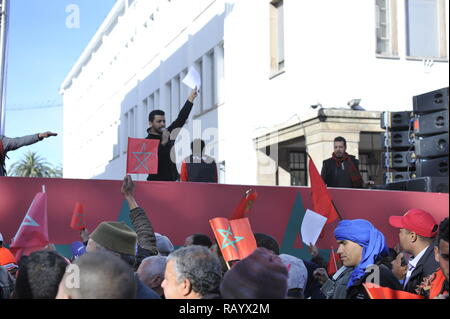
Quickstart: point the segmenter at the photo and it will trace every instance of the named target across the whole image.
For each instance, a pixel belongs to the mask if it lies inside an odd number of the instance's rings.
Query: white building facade
[[[375,159],[381,151],[378,135],[380,131],[380,111],[412,110],[412,96],[448,86],[448,0],[349,0],[345,1],[251,0],[118,0],[112,10],[62,84],[61,88],[64,104],[64,140],[63,163],[65,178],[121,179],[125,174],[127,137],[145,138],[149,112],[155,109],[165,110],[168,124],[175,119],[190,91],[181,81],[192,64],[201,72],[203,85],[185,129],[178,138],[175,150],[178,163],[190,153],[189,144],[192,138],[203,138],[207,144],[206,153],[216,158],[220,168],[220,181],[224,183],[274,185],[307,185],[306,152],[310,154],[320,170],[322,160],[331,156],[333,138],[339,135],[347,137],[349,153],[360,157],[365,175],[379,178],[380,172],[370,172],[369,166],[378,167]],[[366,112],[349,110],[347,101],[359,98]],[[323,108],[312,109],[310,105],[319,105]]]

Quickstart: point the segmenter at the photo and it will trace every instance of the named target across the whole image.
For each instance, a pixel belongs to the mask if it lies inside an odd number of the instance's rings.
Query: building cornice
[[[117,22],[118,17],[125,11],[127,0],[117,0],[113,7],[88,44],[72,68],[62,83],[60,87],[60,94],[64,94],[64,91],[69,88],[72,84],[74,79],[79,75],[83,68],[88,62],[91,58],[94,52],[99,48],[103,41],[103,37],[110,33],[111,29]]]

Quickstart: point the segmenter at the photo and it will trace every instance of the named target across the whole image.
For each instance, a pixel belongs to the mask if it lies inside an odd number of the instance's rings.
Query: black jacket
[[[170,139],[168,143],[164,146],[160,144],[158,150],[158,174],[149,174],[147,180],[150,181],[176,181],[179,177],[178,171],[175,163],[171,159],[170,155],[173,145],[174,147],[175,140]],[[192,109],[193,105],[188,99],[185,104],[181,110],[177,118],[167,129],[170,132],[181,128],[186,122],[189,116]],[[160,135],[151,134],[150,129],[147,130],[148,134],[147,139],[156,139],[161,141],[162,136]]]
[[[377,267],[379,267],[379,272],[380,276],[379,280],[379,286],[383,287],[387,287],[394,290],[402,290],[402,287],[399,281],[388,267],[382,264]],[[347,293],[347,299],[370,299],[363,285],[367,278],[371,274],[367,273],[367,274],[357,281],[350,287],[348,288]]]
[[[348,171],[348,166],[350,165],[347,160],[344,163],[344,169],[337,166],[335,161],[332,157],[322,162],[323,163],[321,175],[325,183],[328,187],[347,188],[353,188],[353,184],[350,175]],[[354,157],[356,156],[349,155],[350,159],[352,160],[355,167],[359,169],[359,161]]]
[[[303,260],[304,263],[306,267],[308,273],[307,282],[305,287],[304,296],[305,299],[311,298],[312,299],[326,299],[324,294],[320,291],[321,286],[319,282],[314,278],[313,274],[316,269],[320,268],[318,265],[313,262],[309,262],[305,260]]]
[[[435,259],[434,252],[434,245],[430,245],[425,252],[417,264],[408,281],[406,285],[403,290],[412,293],[416,293],[417,286],[421,284],[424,278],[431,275],[438,269],[439,265]]]

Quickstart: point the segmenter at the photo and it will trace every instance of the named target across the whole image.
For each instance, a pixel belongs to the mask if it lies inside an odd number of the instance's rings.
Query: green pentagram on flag
[[[221,249],[223,249],[231,245],[237,252],[237,248],[234,244],[244,239],[244,237],[237,236],[233,235],[232,231],[231,230],[231,225],[230,227],[229,225],[228,230],[221,229],[217,229],[217,230],[224,239],[222,243],[222,245]],[[231,239],[228,237],[231,236]],[[232,240],[233,238],[234,236],[234,240]]]
[[[154,152],[146,152],[146,145],[144,142],[141,147],[141,152],[134,152],[132,153],[138,162],[139,163],[137,167],[133,170],[136,171],[140,168],[138,167],[142,166],[147,171],[149,171],[149,169],[147,166],[147,162],[150,158],[153,153]],[[143,159],[140,158],[140,156],[143,156]]]

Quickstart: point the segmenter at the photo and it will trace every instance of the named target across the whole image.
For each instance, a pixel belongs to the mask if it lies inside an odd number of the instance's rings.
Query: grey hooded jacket
[[[8,151],[12,151],[24,146],[30,145],[40,141],[37,133],[32,135],[14,138],[10,138],[2,135],[0,135],[0,140],[3,146],[3,151],[4,152],[0,152],[0,176],[6,176],[5,163],[5,158]],[[0,150],[1,151],[1,146]]]

